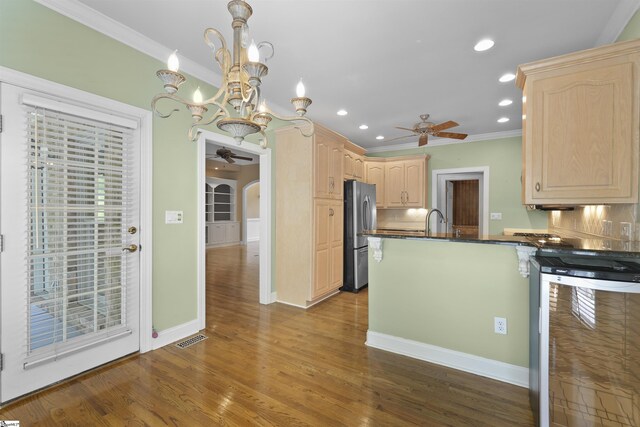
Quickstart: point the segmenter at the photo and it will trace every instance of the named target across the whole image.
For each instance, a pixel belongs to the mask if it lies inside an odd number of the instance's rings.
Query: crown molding
[[[612,14],[612,16],[604,27],[594,46],[598,46],[613,43],[616,41],[630,20],[640,8],[640,0],[622,0]]]
[[[464,144],[474,142],[507,138],[523,136],[521,128],[516,130],[470,135],[464,140],[460,140],[447,138],[443,138],[429,141],[428,146],[424,146],[424,148],[438,146],[458,144]],[[366,148],[367,153],[374,153],[392,151],[413,149],[418,148],[417,144],[418,140],[417,139],[413,142],[400,144],[381,146],[373,148]]]
[[[60,14],[122,43],[164,63],[174,49],[165,46],[121,23],[76,0],[34,0],[38,3]],[[221,76],[215,72],[181,55],[180,59],[181,71],[208,83],[215,81],[221,81]]]
[[[109,17],[77,0],[33,0],[38,3],[56,12],[145,54],[164,63],[175,49],[166,46]],[[222,79],[221,75],[212,69],[205,67],[181,54],[180,59],[180,67],[181,71],[218,88]],[[269,102],[269,107],[272,111],[281,116],[291,116],[291,110],[273,102]]]

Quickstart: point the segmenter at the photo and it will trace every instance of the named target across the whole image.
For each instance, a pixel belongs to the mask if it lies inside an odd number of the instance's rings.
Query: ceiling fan
[[[240,156],[234,153],[230,150],[226,148],[221,148],[216,151],[216,158],[221,158],[232,164],[235,163],[235,159],[250,161],[254,160],[252,159],[254,158],[248,157]]]
[[[399,137],[386,141],[388,142],[405,138],[411,137],[415,134],[419,135],[419,146],[423,146],[427,144],[429,135],[446,138],[460,139],[464,139],[468,136],[467,134],[450,132],[441,132],[444,130],[458,126],[460,125],[454,121],[447,121],[436,125],[433,123],[428,121],[430,114],[420,115],[421,122],[415,124],[412,128],[396,127],[396,129],[406,130],[414,133],[412,134]]]

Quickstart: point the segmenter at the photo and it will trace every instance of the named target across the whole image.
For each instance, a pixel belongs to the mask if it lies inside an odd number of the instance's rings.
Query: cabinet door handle
[[[334,216],[334,212],[333,208],[330,208],[329,211],[329,216]]]
[[[540,188],[540,184],[538,181],[535,185],[535,190],[539,192],[541,187]]]
[[[405,191],[405,204],[409,203],[409,196],[408,192]]]

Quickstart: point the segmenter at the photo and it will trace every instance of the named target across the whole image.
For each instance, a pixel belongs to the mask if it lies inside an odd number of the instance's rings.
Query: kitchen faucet
[[[431,235],[430,222],[430,218],[432,213],[437,212],[437,213],[440,217],[440,222],[442,223],[446,223],[445,217],[444,216],[440,210],[436,208],[432,208],[429,212],[426,217],[425,222],[425,233],[426,237]]]

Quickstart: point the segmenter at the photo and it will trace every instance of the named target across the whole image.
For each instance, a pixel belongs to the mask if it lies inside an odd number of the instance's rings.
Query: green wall
[[[152,97],[162,90],[162,84],[154,75],[165,64],[29,0],[0,0],[0,65],[149,110]],[[157,330],[163,330],[195,319],[197,315],[197,185],[197,145],[188,141],[186,134],[191,118],[185,110],[168,119],[153,118],[153,321]],[[164,210],[184,210],[184,225],[164,225]],[[203,82],[189,77],[189,82],[181,88],[181,92],[190,94],[198,84],[205,93],[212,94],[215,88]]]
[[[516,249],[512,246],[483,244],[393,239],[383,239],[383,260],[375,263],[370,251],[369,264],[369,330],[524,367],[528,367],[528,280],[519,275]],[[508,335],[494,334],[494,316],[507,318]]]
[[[631,19],[626,26],[616,41],[625,41],[640,38],[640,10],[638,10]]]
[[[520,179],[522,168],[521,137],[514,137],[494,140],[436,146],[419,147],[411,149],[368,154],[372,157],[392,157],[419,154],[427,154],[431,156],[428,163],[428,192],[430,201],[432,196],[431,185],[432,170],[441,169],[488,166],[490,170],[489,199],[489,212],[502,212],[502,220],[489,220],[489,234],[502,234],[504,228],[547,228],[547,212],[529,211],[521,204],[521,183]]]

